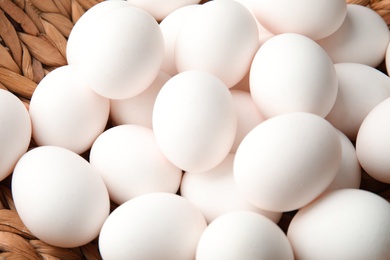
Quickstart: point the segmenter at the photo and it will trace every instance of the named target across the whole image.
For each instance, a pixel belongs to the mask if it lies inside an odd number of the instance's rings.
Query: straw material
[[[19,97],[25,104],[27,108],[33,92],[42,78],[55,68],[66,65],[66,49],[67,39],[73,26],[85,11],[104,0],[0,0],[0,88],[10,91]],[[55,247],[42,242],[29,232],[20,219],[15,210],[10,187],[10,177],[0,182],[0,259],[101,259],[96,240],[82,247],[67,249]],[[386,22],[390,27],[390,0],[347,0],[348,3],[360,4],[370,7],[383,17]],[[361,188],[374,192],[390,201],[390,185],[378,182],[367,175],[363,174]],[[284,213],[279,225],[285,232],[295,212]],[[32,139],[31,146],[36,146]],[[112,210],[116,207],[113,203]]]

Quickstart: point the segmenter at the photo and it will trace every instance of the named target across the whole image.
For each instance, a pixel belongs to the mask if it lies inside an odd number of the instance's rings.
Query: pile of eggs
[[[42,241],[61,247],[78,247],[98,238],[101,256],[107,259],[390,259],[390,203],[378,195],[359,189],[362,169],[378,181],[390,184],[390,77],[375,68],[385,59],[390,37],[388,27],[379,15],[367,7],[348,4],[343,0],[256,0],[215,0],[200,4],[200,0],[129,0],[101,2],[86,12],[75,25],[68,39],[67,52],[68,65],[53,70],[38,84],[27,110],[16,96],[6,91],[0,91],[1,180],[12,174],[12,193],[17,211],[27,228]],[[296,211],[286,233],[277,225],[283,212]],[[38,146],[28,150],[31,136]],[[110,201],[119,206],[110,212]]]

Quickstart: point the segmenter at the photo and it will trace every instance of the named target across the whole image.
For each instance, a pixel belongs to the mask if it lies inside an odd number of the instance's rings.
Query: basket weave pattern
[[[55,68],[66,65],[66,49],[67,39],[73,26],[85,11],[104,0],[0,0],[0,88],[10,91],[19,97],[28,108],[33,91],[42,78]],[[82,247],[69,249],[58,248],[42,242],[29,232],[20,219],[15,210],[10,187],[10,177],[0,183],[0,259],[101,259],[96,240]],[[381,15],[390,28],[390,0],[347,0],[348,3],[358,4],[368,6]],[[390,201],[390,185],[373,180],[367,174],[363,174],[361,188],[374,192]],[[285,213],[279,225],[285,231],[294,213]],[[31,146],[35,146],[32,139]]]

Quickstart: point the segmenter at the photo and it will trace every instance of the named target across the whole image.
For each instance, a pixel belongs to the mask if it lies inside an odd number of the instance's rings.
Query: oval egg
[[[280,212],[295,210],[308,204],[323,192],[334,179],[339,168],[342,153],[340,139],[334,127],[323,118],[313,114],[300,112],[295,112],[273,117],[262,122],[246,135],[237,150],[233,168],[234,175],[239,191],[252,203],[258,207],[266,210]]]
[[[81,246],[90,242],[98,236],[101,228],[109,213],[110,207],[110,201],[106,187],[98,172],[84,158],[73,152],[64,148],[52,146],[42,146],[33,149],[23,155],[16,165],[12,178],[12,194],[17,212],[25,225],[31,233],[41,240],[51,245],[68,248]]]
[[[80,81],[79,72],[76,65],[67,65],[55,69],[42,79],[35,90],[31,99],[29,110],[32,123],[33,133],[33,138],[38,145],[49,145],[60,146],[68,149],[80,154],[89,149],[96,137],[103,132],[108,120],[110,105],[109,100],[99,95],[89,88],[89,86]]]
[[[304,35],[314,40],[320,39],[328,36],[335,32],[341,25],[346,17],[347,9],[347,4],[345,0],[318,0],[314,1],[310,0],[299,0],[294,2],[287,0],[258,0],[256,1],[252,1],[253,12],[260,23],[268,30],[274,34],[293,33]]]
[[[337,31],[327,37],[324,38],[317,41],[325,50],[331,58],[334,63],[351,62],[365,64],[372,67],[376,67],[382,62],[385,57],[387,47],[390,39],[389,30],[386,23],[379,14],[370,8],[361,5],[353,4],[348,4],[346,17],[343,23]]]
[[[345,134],[353,141],[355,141],[360,126],[367,114],[378,104],[390,96],[390,78],[379,70],[364,64],[354,63],[337,63],[335,66],[338,82],[338,91],[336,100],[331,110],[326,118],[330,123]]]
[[[389,119],[390,109],[390,98],[387,98],[372,109],[364,119],[358,131],[356,142],[356,151],[359,162],[363,168],[370,176],[379,181],[386,183],[390,183],[390,162],[388,158],[390,151],[390,139],[388,138],[390,131],[390,123]]]
[[[90,153],[90,162],[100,173],[107,187],[111,199],[118,204],[122,204],[128,200],[140,195],[153,192],[166,192],[175,193],[178,191],[182,175],[182,171],[171,163],[161,152],[157,145],[152,129],[143,126],[127,124],[110,128],[103,133],[97,138],[92,146]]]
[[[218,165],[228,154],[233,144],[236,133],[237,125],[237,118],[232,97],[227,86],[219,79],[208,72],[191,70],[177,74],[173,77],[163,86],[156,99],[153,111],[153,129],[158,145],[165,156],[175,165],[185,171],[204,171],[212,168]]]
[[[257,24],[255,19],[248,9],[236,1],[230,0],[212,1],[205,3],[191,13],[182,25],[176,39],[175,52],[176,65],[179,72],[190,70],[202,70],[213,74],[222,80],[228,87],[232,87],[244,77],[257,50],[259,45]]]
[[[316,42],[305,36],[293,33],[285,33],[273,37],[267,41],[260,47],[253,60],[250,72],[250,91],[253,98],[261,113],[267,118],[284,113],[291,112],[308,112],[324,117],[329,113],[336,99],[338,86],[335,68],[331,60],[327,54]]]
[[[30,117],[28,111],[19,98],[10,92],[2,89],[0,89],[0,120],[1,124],[0,131],[0,180],[4,179],[11,174],[17,162],[20,158],[27,150],[29,146],[31,138],[32,130]]]
[[[164,40],[159,26],[155,19],[147,12],[139,8],[131,6],[112,9],[91,22],[91,24],[79,40],[84,42],[77,50],[77,64],[81,80],[99,94],[107,98],[114,99],[126,99],[137,95],[144,91],[153,81],[159,73],[163,58],[164,52]]]

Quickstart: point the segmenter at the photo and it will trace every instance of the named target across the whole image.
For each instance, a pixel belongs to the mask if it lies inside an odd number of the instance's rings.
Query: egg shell
[[[191,70],[177,74],[173,77],[163,86],[156,99],[152,117],[153,128],[157,143],[165,156],[174,164],[178,167],[186,171],[206,171],[216,166],[224,160],[231,148],[236,134],[237,124],[237,117],[234,106],[233,99],[229,90],[225,84],[219,79],[210,73],[202,71]]]
[[[90,155],[90,162],[100,173],[108,189],[111,199],[119,205],[134,197],[142,194],[154,192],[166,192],[175,193],[178,191],[182,175],[182,170],[176,167],[163,155],[158,147],[152,130],[146,127],[128,124],[114,127],[107,130],[98,137],[91,148]]]
[[[243,5],[251,12],[255,19],[257,24],[259,35],[259,42],[261,46],[265,41],[274,36],[274,35],[262,25],[259,22],[254,14],[255,6],[257,3],[257,1],[255,0],[234,0],[236,1]]]
[[[138,95],[131,98],[118,100],[110,100],[110,117],[114,125],[130,124],[134,124],[152,128],[152,116],[154,104],[156,98],[163,85],[172,77],[167,74],[161,70],[151,85],[144,91]]]
[[[259,259],[278,259],[293,260],[294,256],[291,246],[286,236],[280,228],[274,223],[262,215],[253,212],[243,211],[238,211],[224,214],[210,223],[203,233],[199,240],[196,253],[196,259],[201,260],[208,260],[223,259],[227,260],[240,259],[254,260]]]
[[[0,180],[3,180],[11,174],[15,165],[20,158],[27,150],[30,144],[32,127],[29,114],[26,108],[19,98],[10,92],[2,89],[0,89],[0,160],[1,164],[0,171]]]
[[[110,203],[107,190],[99,174],[85,159],[73,152],[64,148],[52,146],[42,146],[33,149],[23,155],[16,165],[12,178],[12,194],[17,212],[28,230],[39,239],[51,245],[62,247],[77,247],[89,243],[98,236],[101,227],[108,216],[110,208]]]
[[[166,0],[162,2],[163,1],[155,0],[127,0],[127,1],[135,6],[143,9],[149,13],[158,21],[160,21],[167,17],[170,14],[176,10],[182,7],[184,7],[190,5],[198,4],[202,1],[200,0]]]
[[[307,0],[299,0],[294,2],[287,0],[259,0],[257,1],[253,1],[253,11],[257,19],[266,29],[274,34],[293,33],[304,35],[314,40],[320,39],[328,36],[335,32],[342,24],[346,16],[347,8],[347,4],[345,0],[319,0],[315,1]]]
[[[129,2],[123,1],[104,1],[96,4],[87,10],[77,21],[72,28],[67,41],[66,50],[66,56],[68,64],[73,65],[79,63],[79,57],[84,48],[88,48],[88,44],[90,44],[85,35],[94,27],[94,23],[99,20],[103,16],[113,10],[120,8],[124,8],[132,6]]]
[[[327,37],[317,41],[325,50],[332,59],[334,63],[340,63],[349,62],[365,64],[372,67],[376,67],[382,62],[385,57],[387,47],[389,43],[389,31],[387,25],[380,15],[370,8],[361,5],[353,4],[347,4],[347,14],[343,23],[337,31]]]
[[[101,230],[99,238],[99,250],[103,258],[107,260],[114,259],[168,259],[172,260],[195,259],[195,254],[196,248],[199,238],[206,226],[204,218],[198,209],[184,198],[174,194],[164,193],[151,193],[134,198],[121,205],[112,212],[105,222]]]
[[[190,70],[203,70],[211,73],[220,78],[228,87],[232,87],[244,77],[259,46],[258,37],[259,39],[256,21],[248,9],[238,2],[231,0],[226,0],[222,1],[210,1],[195,9],[183,23],[176,39],[175,52],[176,65],[179,72]]]
[[[338,90],[337,97],[332,109],[326,117],[327,120],[338,129],[348,136],[351,140],[355,141],[360,126],[367,114],[378,104],[385,99],[390,97],[390,78],[380,71],[365,64],[353,63],[337,63],[335,65],[338,81]]]
[[[334,127],[324,119],[314,114],[299,112],[295,112],[274,117],[264,121],[254,128],[243,140],[237,150],[233,168],[234,175],[238,188],[251,203],[265,210],[280,212],[295,210],[308,204],[323,192],[334,179],[339,168],[342,153],[340,139]]]
[[[161,70],[166,72],[172,76],[178,73],[176,66],[175,53],[175,45],[177,36],[183,23],[196,8],[200,7],[200,5],[192,4],[194,5],[187,5],[176,10],[172,12],[162,20],[159,24],[163,35],[164,41],[164,48],[165,48],[163,61],[161,66]]]
[[[384,260],[390,258],[390,203],[376,194],[364,190],[352,189],[342,189],[325,194],[309,205],[299,210],[290,223],[287,233],[288,238],[292,246],[296,259],[316,259],[320,260],[331,259],[373,259]]]
[[[328,192],[333,190],[342,189],[352,188],[359,189],[361,182],[362,170],[356,154],[356,150],[354,145],[347,136],[340,131],[337,132],[340,138],[342,149],[342,157],[338,172],[332,182],[325,191]]]
[[[30,102],[29,111],[32,123],[33,138],[39,146],[46,145],[50,145],[63,147],[80,154],[89,149],[97,136],[103,132],[108,120],[110,104],[109,100],[97,94],[80,80],[79,74],[76,66],[68,65],[57,68],[52,71],[40,81],[33,94]]]
[[[338,86],[336,72],[333,63],[327,54],[316,42],[305,36],[293,33],[285,33],[273,37],[267,41],[260,47],[253,60],[250,72],[250,91],[255,102],[263,115],[267,118],[289,112],[308,112],[324,117],[329,113],[336,99]]]
[[[220,216],[228,212],[244,210],[255,212],[263,215],[277,223],[281,217],[281,213],[277,212],[271,212],[260,209],[252,204],[239,192],[233,176],[233,168],[234,154],[229,154],[222,163],[209,171],[201,172],[185,172],[180,187],[180,195],[187,199],[200,209],[206,220],[209,223],[213,221]]]
[[[159,26],[155,19],[147,12],[137,7],[127,6],[129,7],[114,8],[95,19],[91,23],[86,26],[83,34],[79,34],[78,42],[82,41],[85,43],[80,45],[77,54],[79,56],[77,65],[80,71],[80,78],[95,91],[99,94],[107,98],[114,99],[126,99],[137,95],[145,90],[151,84],[158,74],[162,63],[164,52],[164,43],[162,34]]]
[[[390,129],[389,115],[390,111],[390,97],[380,103],[371,110],[364,120],[359,129],[356,142],[356,151],[359,162],[363,168],[370,176],[379,181],[386,183],[390,183],[390,162],[388,156],[390,152],[390,141],[389,137]]]
[[[232,147],[230,152],[235,153],[239,145],[243,139],[252,129],[265,120],[264,116],[260,112],[258,108],[251,97],[250,93],[244,91],[238,90],[230,90],[232,95],[236,110],[237,114],[237,127],[236,136]]]

